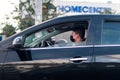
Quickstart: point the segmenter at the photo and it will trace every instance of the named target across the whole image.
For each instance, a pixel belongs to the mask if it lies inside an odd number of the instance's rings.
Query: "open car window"
[[[50,31],[47,29],[43,29],[43,30],[36,32],[26,37],[25,40],[24,47],[33,47],[41,41],[43,41],[44,38],[47,38],[47,36],[53,34],[57,33],[58,32],[54,30],[54,29]],[[52,28],[51,27],[51,29],[52,29]]]
[[[77,27],[80,26],[84,27],[86,31],[87,29],[88,31],[88,21],[81,21],[79,22],[69,23],[65,23],[52,26],[45,29],[43,29],[39,31],[33,33],[27,36],[26,36],[24,44],[24,47],[55,47],[64,46],[72,42],[70,40],[70,36],[71,34],[73,29],[77,26]],[[87,31],[85,34],[85,38],[87,33]]]

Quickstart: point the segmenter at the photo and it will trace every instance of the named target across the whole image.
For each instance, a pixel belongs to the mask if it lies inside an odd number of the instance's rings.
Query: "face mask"
[[[71,34],[70,39],[72,42],[75,42],[75,38],[74,40],[72,35]]]

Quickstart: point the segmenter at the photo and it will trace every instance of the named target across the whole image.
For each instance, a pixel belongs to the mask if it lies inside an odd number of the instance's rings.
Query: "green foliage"
[[[7,36],[5,37],[8,37],[16,33],[15,30],[15,29],[12,25],[6,24],[5,25],[3,29],[3,34]]]
[[[22,30],[31,26],[34,25],[35,21],[32,17],[27,15],[26,17],[21,19],[21,21],[19,25],[19,29]]]
[[[24,0],[19,0],[20,2],[18,7],[15,7],[14,14],[16,12],[20,14],[17,16],[15,16],[12,18],[18,20],[18,27],[21,31],[22,30],[31,26],[35,24],[35,18],[34,20],[35,15],[35,11],[33,5],[30,0],[26,0],[25,2],[21,2]]]
[[[116,14],[116,12],[112,10],[112,11],[106,9],[102,12],[99,13],[102,14]]]
[[[17,21],[18,23],[18,25],[19,26],[15,27],[19,29],[15,29],[12,25],[9,25],[9,24],[5,22],[6,23],[2,23],[6,26],[3,28],[3,35],[4,33],[7,37],[15,33],[15,30],[22,30],[31,26],[35,24],[35,2],[34,2],[31,0],[27,0],[23,2],[23,0],[19,0],[19,2],[20,2],[18,6],[15,6],[15,10],[12,10],[14,11],[10,14],[13,15],[15,13],[19,14],[18,15],[13,17],[13,19]],[[41,21],[43,21],[53,18],[57,16],[56,11],[56,7],[52,4],[53,0],[41,0],[43,1],[42,10],[43,10],[42,17],[43,20]],[[5,19],[7,20],[10,18],[8,17]]]
[[[19,25],[18,26],[20,30],[22,30],[31,26],[35,24],[35,7],[33,6],[35,6],[32,1],[28,0],[25,1],[27,2],[22,2],[22,0],[20,0],[20,3],[18,9],[17,7],[15,11],[20,13],[19,14],[19,15],[14,17],[14,19],[19,20]],[[53,18],[57,16],[56,11],[56,7],[52,4],[53,0],[43,0],[43,4],[42,9],[43,10],[42,17],[42,21],[43,21]],[[24,14],[24,12],[26,13],[28,14]]]
[[[55,17],[59,15],[56,13],[56,7],[52,4],[53,0],[43,0],[42,8],[43,12],[42,14],[43,18],[42,21],[44,21]]]
[[[30,0],[26,0],[26,2],[21,2],[24,0],[19,0],[20,2],[18,11],[19,10],[22,14],[23,11],[26,11],[29,16],[31,16],[35,14],[35,12],[32,2]],[[23,13],[23,14],[24,14],[25,13]]]

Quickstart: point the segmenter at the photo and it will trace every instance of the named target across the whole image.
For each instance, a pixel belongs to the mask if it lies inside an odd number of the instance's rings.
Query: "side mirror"
[[[14,48],[21,48],[23,43],[23,39],[22,38],[24,37],[20,36],[18,37],[17,37],[13,40],[12,45]]]

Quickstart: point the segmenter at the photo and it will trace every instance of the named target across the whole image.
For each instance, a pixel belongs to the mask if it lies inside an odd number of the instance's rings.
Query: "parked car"
[[[104,80],[113,80],[120,79],[120,15],[76,15],[72,16],[68,16],[56,18],[31,27],[0,42],[0,80],[80,80],[84,79],[99,80],[97,79]],[[84,45],[70,45],[73,43],[69,40],[71,33],[71,31],[77,27],[83,27],[85,30],[85,36],[86,40]]]

